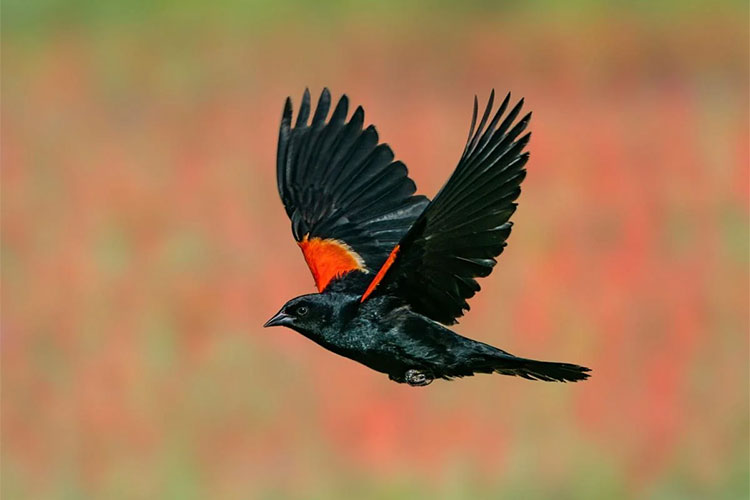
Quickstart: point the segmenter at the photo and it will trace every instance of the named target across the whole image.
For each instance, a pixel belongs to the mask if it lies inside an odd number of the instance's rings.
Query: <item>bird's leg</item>
[[[414,386],[424,386],[428,385],[432,382],[434,378],[430,372],[425,370],[411,369],[405,373],[405,380],[409,385]]]

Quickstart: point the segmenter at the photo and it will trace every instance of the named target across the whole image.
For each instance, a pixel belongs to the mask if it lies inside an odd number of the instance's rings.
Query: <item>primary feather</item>
[[[358,106],[347,122],[349,101],[346,95],[342,96],[328,120],[331,103],[330,91],[324,88],[310,122],[311,107],[309,90],[305,90],[296,120],[292,126],[292,99],[286,99],[281,121],[277,155],[277,179],[279,192],[287,213],[291,220],[294,238],[299,242],[316,238],[340,243],[352,253],[354,260],[364,262],[363,271],[377,270],[429,201],[424,196],[414,196],[415,186],[402,162],[394,161],[393,153],[387,144],[380,143],[374,125],[364,126],[364,110]],[[314,263],[310,259],[327,259],[326,254],[314,255],[302,249],[312,269]],[[352,270],[342,268],[336,278]],[[318,261],[319,266],[331,264]]]
[[[513,225],[509,220],[515,210],[529,155],[524,149],[529,142],[530,132],[522,135],[532,117],[530,112],[515,122],[523,106],[523,98],[505,115],[511,96],[507,95],[489,122],[494,102],[493,90],[478,127],[475,129],[478,106],[476,97],[469,137],[463,153],[454,173],[399,243],[398,255],[375,289],[376,293],[388,293],[398,295],[416,311],[444,324],[453,324],[469,307],[467,300],[481,289],[475,278],[488,276],[496,263],[496,258],[503,250]]]

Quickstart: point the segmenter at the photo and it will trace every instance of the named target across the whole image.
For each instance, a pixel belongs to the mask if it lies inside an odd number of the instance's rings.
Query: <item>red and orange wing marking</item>
[[[322,293],[332,280],[342,276],[347,273],[356,270],[366,271],[365,267],[361,257],[350,247],[344,242],[334,239],[324,239],[317,237],[309,238],[309,235],[305,235],[299,245],[309,268],[315,280],[317,289]]]
[[[397,256],[400,249],[400,245],[396,245],[390,253],[388,257],[375,276],[362,296],[359,302],[364,302],[367,298],[375,289],[382,280],[388,270],[394,262]]]

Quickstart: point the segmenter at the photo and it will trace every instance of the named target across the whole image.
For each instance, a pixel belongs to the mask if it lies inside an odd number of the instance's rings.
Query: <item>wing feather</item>
[[[365,127],[363,107],[357,107],[348,122],[349,99],[344,95],[339,99],[328,119],[332,101],[328,89],[323,90],[313,113],[310,94],[306,88],[293,126],[293,109],[291,99],[287,97],[282,113],[277,154],[277,185],[286,211],[291,220],[293,234],[301,249],[321,292],[335,279],[352,271],[370,272],[379,268],[427,204],[426,197],[414,195],[416,187],[403,163],[394,160],[393,152],[387,144],[380,144],[377,132],[373,126]]]
[[[399,251],[387,269],[371,282],[361,300],[365,300],[372,293],[387,293],[401,298],[415,311],[442,323],[451,324],[469,308],[467,300],[481,289],[475,278],[489,276],[508,241],[512,226],[510,219],[516,209],[515,201],[521,193],[520,185],[525,176],[528,153],[524,152],[530,137],[529,133],[524,134],[531,117],[530,112],[517,121],[524,104],[523,98],[506,114],[510,101],[509,93],[493,114],[495,95],[493,90],[477,127],[478,102],[475,96],[469,136],[459,163],[451,177],[398,244]]]

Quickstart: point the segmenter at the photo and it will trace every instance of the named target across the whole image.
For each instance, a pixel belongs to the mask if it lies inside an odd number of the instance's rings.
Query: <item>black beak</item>
[[[282,311],[280,311],[270,319],[262,326],[266,327],[279,326],[283,326],[291,324],[292,317],[286,314]]]

